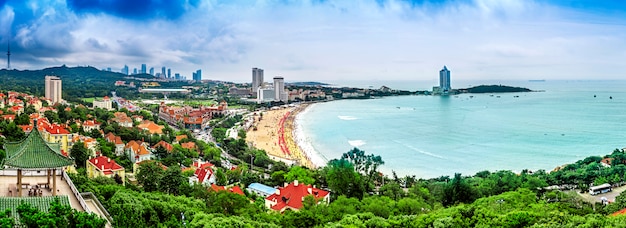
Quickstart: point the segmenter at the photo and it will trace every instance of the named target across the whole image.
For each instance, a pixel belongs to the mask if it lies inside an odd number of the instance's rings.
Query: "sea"
[[[316,165],[323,166],[328,160],[340,158],[342,154],[356,147],[370,154],[380,155],[385,163],[379,170],[389,176],[394,170],[398,176],[415,176],[419,178],[433,178],[443,176],[452,176],[456,173],[472,175],[480,171],[510,170],[520,172],[525,169],[533,171],[541,169],[549,172],[556,167],[594,155],[601,156],[612,153],[613,149],[626,147],[626,81],[612,81],[544,80],[533,81],[472,81],[452,82],[453,88],[464,88],[485,84],[494,84],[529,88],[538,92],[479,94],[464,94],[445,96],[428,96],[424,95],[398,96],[361,100],[340,100],[313,104],[296,118],[296,137]],[[427,90],[437,83],[433,81],[380,81],[358,82],[342,81],[333,85],[366,88],[378,88],[383,85],[395,89],[412,90]]]

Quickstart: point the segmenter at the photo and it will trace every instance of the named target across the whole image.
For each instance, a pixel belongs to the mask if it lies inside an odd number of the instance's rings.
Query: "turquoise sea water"
[[[364,100],[343,100],[315,104],[299,116],[298,123],[302,136],[324,160],[337,158],[355,146],[369,153],[381,155],[386,164],[380,169],[388,175],[393,169],[400,175],[414,175],[425,178],[452,175],[457,172],[470,176],[481,170],[512,170],[518,172],[524,169],[536,170],[543,169],[549,171],[560,165],[573,162],[588,156],[610,154],[613,149],[626,147],[626,81],[553,81],[539,82],[517,81],[500,84],[525,87],[545,92],[492,94],[465,94],[445,97],[435,96],[403,96]],[[410,82],[400,82],[394,87],[394,82],[388,82],[388,87],[415,90],[428,88],[416,81],[412,89]],[[457,82],[458,87],[482,84],[494,84],[487,82]],[[375,89],[381,85],[370,83]]]

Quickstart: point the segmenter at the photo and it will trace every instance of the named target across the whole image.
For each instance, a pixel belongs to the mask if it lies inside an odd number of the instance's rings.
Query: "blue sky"
[[[37,69],[65,64],[69,66],[87,65],[119,71],[126,63],[131,69],[144,63],[158,71],[165,66],[190,78],[193,71],[202,69],[204,78],[241,82],[250,81],[252,67],[264,68],[267,79],[280,74],[288,81],[369,80],[436,80],[439,69],[444,65],[451,69],[453,78],[461,80],[592,79],[625,79],[626,73],[626,4],[621,1],[564,0],[560,1],[536,0],[463,0],[456,1],[362,0],[254,0],[238,1],[192,0],[0,0],[0,41],[4,47],[10,36],[13,69]]]

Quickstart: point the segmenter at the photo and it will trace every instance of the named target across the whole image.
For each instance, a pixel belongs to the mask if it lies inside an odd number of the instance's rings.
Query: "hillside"
[[[80,98],[101,97],[106,95],[110,95],[110,91],[115,91],[122,96],[132,96],[136,94],[136,89],[121,87],[114,87],[115,80],[123,80],[126,75],[119,73],[99,70],[93,67],[71,67],[61,66],[59,67],[53,67],[40,70],[0,70],[0,90],[10,90],[28,93],[38,96],[44,96],[44,76],[49,75],[59,76],[62,80],[63,92],[63,98],[69,101],[78,102]],[[142,77],[147,78],[152,76],[146,75],[134,75],[134,77]]]
[[[463,92],[470,93],[497,93],[516,92],[531,92],[533,91],[527,88],[498,85],[479,85],[481,86],[477,86],[465,89],[458,90]]]

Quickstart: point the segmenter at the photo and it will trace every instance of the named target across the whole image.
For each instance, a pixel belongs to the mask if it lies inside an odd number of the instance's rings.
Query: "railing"
[[[62,172],[62,176],[66,181],[70,187],[76,198],[78,199],[79,203],[86,213],[91,213],[90,209],[88,208],[84,199],[75,186],[69,177],[66,172]]]
[[[98,199],[92,192],[86,192],[82,193],[79,193],[86,198],[90,198],[96,205],[103,214],[110,224],[113,224],[113,219],[112,217]]]

